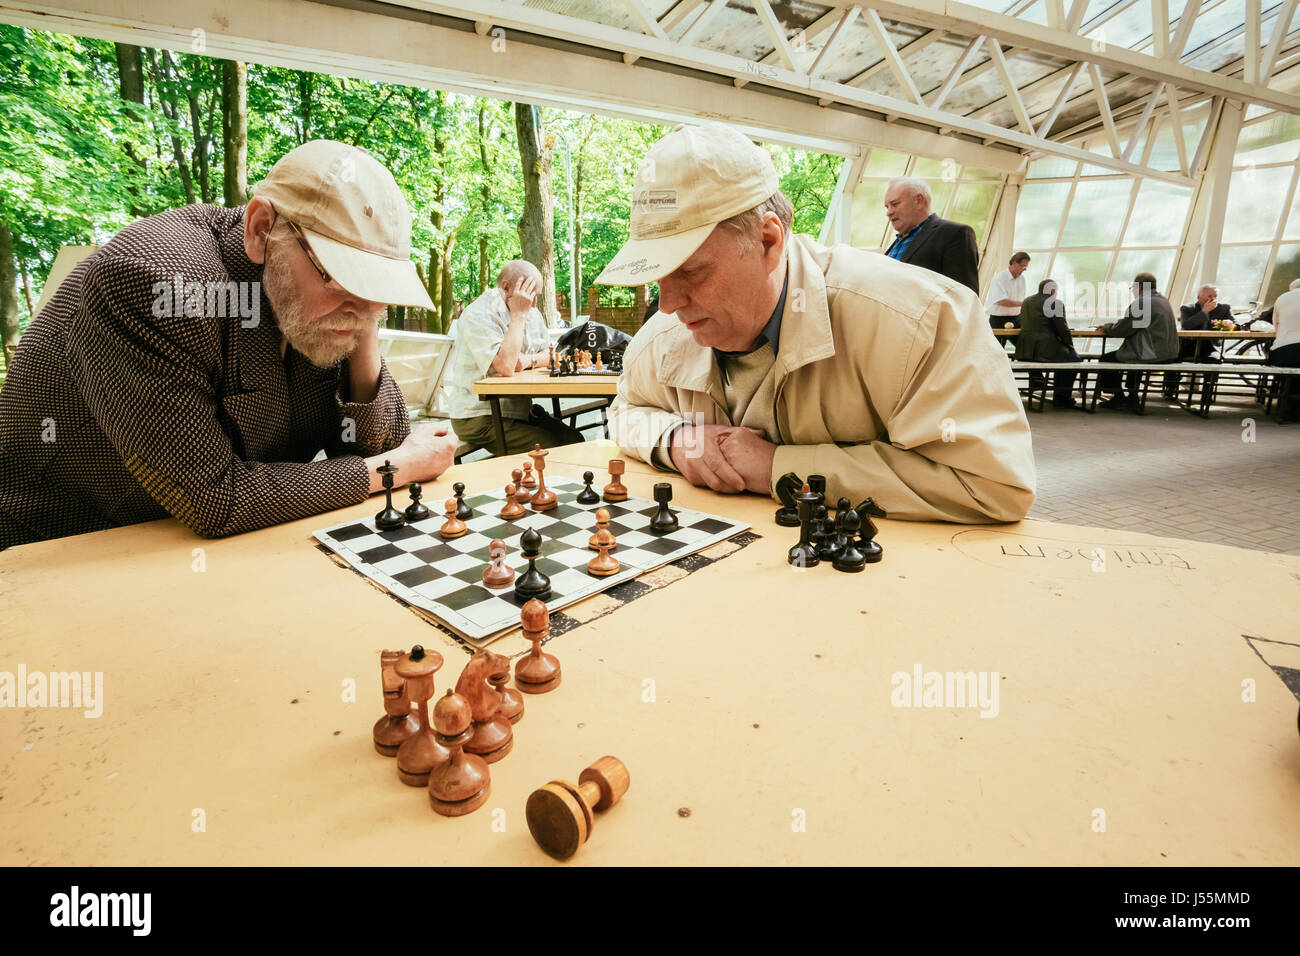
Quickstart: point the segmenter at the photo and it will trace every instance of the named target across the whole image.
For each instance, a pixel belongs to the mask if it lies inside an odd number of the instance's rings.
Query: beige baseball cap
[[[279,214],[299,226],[311,250],[331,277],[350,294],[373,302],[435,308],[410,258],[411,216],[404,196],[390,172],[363,149],[327,139],[307,142],[282,157],[255,189],[255,196],[270,202]]]
[[[672,273],[701,246],[719,222],[760,205],[779,190],[779,179],[769,153],[735,129],[719,122],[693,126],[679,126],[650,148],[636,175],[630,220],[630,238],[595,281],[602,285],[640,285]]]

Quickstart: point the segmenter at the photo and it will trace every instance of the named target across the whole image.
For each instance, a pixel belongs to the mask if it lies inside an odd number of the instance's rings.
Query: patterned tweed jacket
[[[136,222],[75,268],[21,339],[0,397],[0,547],[174,516],[203,537],[222,537],[359,503],[368,495],[369,477],[362,458],[394,448],[410,433],[405,403],[385,365],[376,399],[364,404],[350,402],[346,360],[330,369],[318,369],[292,348],[285,348],[261,286],[261,267],[248,260],[243,248],[244,210],[197,204]],[[322,448],[329,458],[312,461]]]

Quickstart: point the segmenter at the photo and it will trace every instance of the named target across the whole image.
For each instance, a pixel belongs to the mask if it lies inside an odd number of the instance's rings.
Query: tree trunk
[[[170,136],[173,152],[188,204],[194,204],[196,200],[189,162],[186,160],[179,135],[174,128],[174,124],[178,124],[178,100],[172,82],[172,64],[170,51],[163,49],[160,53],[157,67],[154,71],[154,81],[159,91],[159,99],[164,115],[173,123],[173,131]],[[153,54],[150,50],[150,60],[153,65]]]
[[[144,105],[144,81],[142,51],[138,46],[116,43],[115,48],[119,74],[119,92],[123,100]],[[134,182],[128,182],[127,190],[131,198],[131,213],[133,217],[147,216],[147,209],[140,201],[140,187]],[[145,159],[139,155],[134,143],[128,140],[124,145],[124,153],[143,174],[146,167]],[[129,111],[124,112],[130,123],[139,125],[140,118]]]
[[[300,145],[305,143],[312,138],[312,79],[311,73],[301,72],[299,78],[300,108],[299,112],[301,121],[300,128]]]
[[[517,226],[524,258],[533,263],[541,273],[543,281],[538,307],[550,328],[559,325],[555,299],[552,175],[552,143],[543,137],[539,114],[535,117],[532,105],[515,103],[516,126],[525,188],[525,208]]]
[[[19,337],[19,320],[17,302],[15,261],[12,237],[7,221],[0,217],[0,348],[17,344]]]
[[[222,62],[223,74],[222,99],[222,123],[224,170],[224,202],[227,207],[237,207],[247,202],[247,73],[245,63],[227,60]]]
[[[452,262],[452,254],[455,243],[455,236],[451,235],[447,238],[441,264],[441,301],[434,304],[439,306],[438,330],[440,334],[446,334],[449,328],[454,307],[455,288],[453,279]]]
[[[26,264],[23,259],[18,259],[18,267],[21,275],[23,290],[28,312],[29,320],[35,317],[35,311],[31,285]]]
[[[481,295],[488,287],[489,264],[488,245],[488,237],[485,235],[480,235],[479,240],[479,259],[478,282],[478,293]]]

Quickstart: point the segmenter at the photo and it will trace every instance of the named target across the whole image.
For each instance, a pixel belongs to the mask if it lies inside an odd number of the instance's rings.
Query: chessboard
[[[521,603],[516,600],[514,587],[491,591],[482,582],[482,573],[489,563],[488,544],[497,537],[507,544],[507,564],[520,574],[528,565],[520,556],[520,537],[531,527],[543,536],[542,555],[536,566],[551,579],[552,595],[545,603],[552,612],[749,530],[749,524],[709,514],[674,507],[680,527],[662,535],[650,530],[650,520],[659,508],[655,501],[634,497],[615,503],[579,504],[575,499],[584,486],[579,480],[547,471],[545,484],[557,495],[558,507],[511,521],[498,517],[506,500],[503,488],[463,498],[475,515],[465,521],[469,533],[446,541],[438,533],[445,518],[435,507],[430,517],[390,531],[377,530],[373,517],[344,523],[312,533],[314,538],[365,577],[404,602],[428,612],[437,621],[477,646],[519,627]],[[609,529],[618,540],[613,555],[621,564],[618,573],[602,577],[588,573],[587,564],[597,554],[587,546],[596,529],[595,511],[603,508],[610,513]]]

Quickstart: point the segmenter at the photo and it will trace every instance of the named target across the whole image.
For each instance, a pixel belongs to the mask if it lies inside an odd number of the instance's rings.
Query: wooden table
[[[1183,331],[1177,332],[1179,340],[1213,339],[1223,341],[1261,341],[1272,340],[1275,336],[1275,332],[1267,331],[1233,331],[1205,330]],[[1073,338],[1092,339],[1101,339],[1101,352],[1105,351],[1106,338],[1111,337],[1108,332],[1095,329],[1070,329]],[[1020,329],[994,329],[993,333],[1001,342],[1018,337]]]
[[[563,397],[600,397],[606,399],[570,412],[576,414],[608,405],[617,392],[618,375],[583,375],[552,377],[545,370],[529,369],[508,377],[492,376],[476,381],[473,386],[475,396],[489,399],[492,411],[493,425],[499,445],[503,450],[506,446],[500,403],[501,397],[548,397],[552,399],[553,410],[557,419],[561,414],[559,399]]]
[[[600,817],[574,864],[1295,864],[1300,861],[1300,750],[1295,699],[1268,665],[1300,667],[1295,621],[1300,601],[1300,558],[1036,521],[986,527],[880,520],[884,560],[857,576],[785,564],[794,531],[773,524],[774,501],[692,488],[673,480],[678,504],[748,520],[763,537],[725,558],[553,639],[546,647],[563,661],[562,687],[527,700],[511,754],[492,766],[492,794],[484,808],[460,819],[439,817],[371,746],[371,726],[382,713],[377,652],[422,643],[446,656],[436,694],[453,682],[467,657],[458,645],[313,547],[310,531],[379,510],[380,500],[226,540],[201,541],[172,519],[0,552],[0,669],[103,672],[102,716],[56,708],[0,709],[0,864],[32,864],[549,864],[523,821],[527,794],[555,777],[570,779],[604,753],[624,760],[632,782],[626,798]],[[996,718],[968,706],[895,707],[916,670],[984,673],[998,693]],[[457,479],[473,488],[501,485],[512,462],[486,460],[455,467],[425,491],[439,501]],[[550,471],[576,475],[615,453],[606,441],[551,450]],[[641,496],[662,476],[631,460],[624,483]]]

